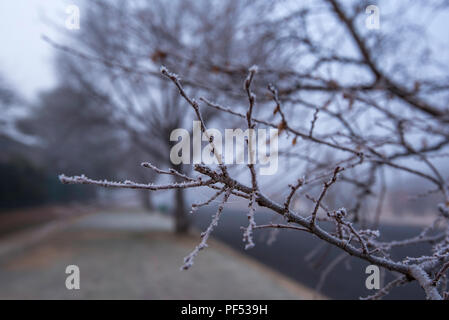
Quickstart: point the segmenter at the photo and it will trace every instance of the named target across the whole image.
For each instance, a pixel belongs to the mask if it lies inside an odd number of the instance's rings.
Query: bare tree
[[[0,73],[0,136],[4,136],[17,142],[22,143],[30,143],[22,133],[16,129],[16,121],[21,115],[20,111],[24,111],[23,110],[24,101],[15,90],[11,84]]]
[[[130,154],[144,158],[143,152],[135,146],[127,132],[119,127],[111,125],[106,110],[99,108],[90,95],[76,88],[65,86],[60,86],[46,92],[41,93],[37,102],[28,108],[28,115],[17,122],[20,131],[36,138],[39,142],[33,146],[34,161],[59,172],[77,172],[81,168],[87,174],[102,177],[129,177],[133,179],[152,179],[153,175],[137,170],[135,164],[137,158],[129,158]],[[146,191],[138,191],[139,197],[142,202],[143,207],[149,210],[153,210],[151,199]]]
[[[335,0],[325,0],[311,3],[272,2],[260,12],[256,20],[246,16],[247,25],[234,33],[242,31],[247,44],[257,43],[274,55],[265,56],[257,68],[251,66],[244,77],[240,71],[245,60],[223,61],[212,64],[203,55],[196,56],[184,46],[165,49],[154,56],[154,60],[165,65],[160,71],[179,93],[177,108],[184,111],[187,105],[191,111],[186,118],[194,117],[200,122],[202,133],[208,137],[208,125],[218,113],[229,119],[228,126],[277,129],[280,137],[281,168],[276,175],[267,178],[258,175],[254,163],[247,163],[247,174],[242,174],[235,165],[225,165],[217,148],[212,149],[218,165],[196,164],[192,173],[179,167],[166,170],[149,163],[142,164],[159,174],[172,176],[176,182],[164,184],[107,181],[90,179],[85,176],[61,177],[61,182],[149,190],[180,190],[205,187],[214,190],[213,196],[203,203],[194,204],[193,209],[210,204],[219,197],[223,199],[200,243],[186,259],[183,268],[188,269],[199,251],[206,247],[208,238],[219,221],[225,205],[232,196],[248,200],[248,225],[243,229],[247,249],[255,245],[251,234],[258,229],[292,229],[309,233],[342,250],[343,254],[331,267],[335,266],[348,254],[393,272],[398,277],[370,298],[381,298],[396,286],[417,280],[429,299],[441,299],[448,296],[444,285],[449,261],[449,199],[448,178],[440,159],[446,159],[449,141],[448,108],[449,86],[445,85],[449,75],[432,43],[410,43],[397,35],[409,32],[411,40],[426,33],[425,28],[411,24],[417,13],[447,10],[447,4],[407,3],[408,14],[401,14],[403,7],[390,6],[393,13],[382,18],[383,29],[375,32],[364,28],[366,1],[351,1],[344,5]],[[402,175],[419,178],[421,192],[416,197],[438,194],[442,203],[434,205],[435,221],[414,238],[388,242],[382,241],[376,228],[383,212],[383,201],[393,178]],[[432,248],[428,255],[396,260],[392,259],[391,250],[399,246],[411,246],[420,243],[430,243]],[[283,223],[258,225],[255,216],[256,206],[267,208],[283,218]],[[140,66],[120,63],[102,57],[96,61],[123,71],[129,79],[146,69]],[[160,28],[179,43],[184,37],[165,26]],[[298,198],[309,203],[301,208],[296,205]],[[211,41],[221,52],[219,37]],[[238,77],[243,83],[243,91],[234,83]],[[165,82],[160,82],[164,91],[172,93]],[[168,14],[173,20],[179,22],[179,16]],[[166,115],[162,120],[171,123],[172,119]],[[168,70],[177,70],[182,78]],[[207,39],[193,37],[193,42]],[[200,45],[197,52],[207,52]],[[249,59],[246,66],[257,63]],[[249,56],[255,51],[243,50]],[[322,226],[331,224],[332,231]],[[214,117],[209,116],[212,109]]]
[[[201,1],[192,2],[180,1],[151,1],[112,2],[91,1],[87,4],[83,20],[84,24],[78,37],[71,39],[69,46],[56,44],[52,40],[46,39],[60,50],[57,67],[62,81],[91,95],[98,107],[106,111],[110,125],[119,127],[126,132],[146,155],[146,160],[165,166],[171,165],[168,155],[173,143],[169,141],[170,134],[175,128],[188,127],[189,111],[180,112],[182,100],[166,81],[160,78],[155,66],[162,64],[175,68],[191,77],[190,86],[198,92],[212,90],[218,96],[228,93],[233,94],[233,85],[245,71],[245,65],[265,62],[277,55],[273,48],[264,44],[268,36],[264,33],[252,35],[251,39],[238,34],[239,30],[256,20],[259,12],[266,10],[263,4],[253,4],[249,1]],[[174,195],[174,214],[176,218],[176,231],[182,233],[188,230],[190,223],[186,211],[185,197],[182,190],[175,190]],[[204,119],[211,119],[221,114],[212,108],[204,111]],[[175,169],[182,172],[191,168],[179,165]],[[238,62],[239,67],[231,67],[230,62]]]

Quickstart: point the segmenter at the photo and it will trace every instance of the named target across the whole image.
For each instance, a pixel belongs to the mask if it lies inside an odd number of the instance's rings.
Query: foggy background
[[[127,230],[126,223],[135,218],[138,232],[149,233],[143,226],[156,216],[171,224],[166,233],[191,234],[198,241],[199,231],[207,228],[219,202],[190,214],[191,204],[206,201],[215,193],[207,188],[157,192],[104,189],[88,185],[63,185],[58,178],[58,174],[82,175],[101,180],[171,183],[172,179],[140,166],[146,160],[164,169],[172,167],[187,174],[192,173],[192,166],[170,163],[170,133],[177,128],[192,129],[194,114],[173,86],[159,74],[161,64],[179,75],[191,95],[206,98],[242,113],[246,113],[247,103],[242,87],[249,67],[257,64],[260,70],[255,79],[257,102],[255,116],[277,124],[282,120],[266,88],[270,82],[278,88],[289,125],[308,133],[317,113],[314,135],[336,144],[397,156],[397,164],[410,169],[404,170],[368,162],[345,173],[345,181],[331,189],[324,203],[334,209],[346,207],[357,226],[382,230],[384,240],[398,240],[417,236],[423,228],[431,226],[439,214],[437,205],[446,201],[444,190],[438,190],[426,176],[434,174],[441,185],[447,184],[449,170],[448,123],[412,107],[415,98],[426,101],[447,117],[449,90],[448,50],[449,6],[446,1],[376,1],[340,1],[344,9],[355,14],[351,17],[380,69],[407,92],[405,97],[371,85],[375,78],[360,58],[360,52],[326,1],[178,1],[60,1],[18,0],[0,2],[0,238],[6,242],[18,232],[28,232],[52,222],[99,212],[123,217],[124,230],[135,232],[134,225]],[[247,201],[235,197],[230,200],[215,235],[216,239],[297,283],[333,299],[354,299],[371,294],[364,286],[366,264],[351,258],[329,270],[338,253],[307,234],[299,234],[292,230],[276,232],[262,230],[255,233],[256,248],[245,250],[240,227],[246,224]],[[339,163],[351,164],[344,152],[311,143],[281,130],[279,145],[279,170],[275,176],[259,177],[264,191],[277,202],[283,203],[289,185],[301,177],[312,182],[292,201],[292,209],[304,212],[312,210],[314,203],[306,199],[309,194],[318,195],[330,168]],[[210,129],[245,128],[244,120],[202,105],[203,115]],[[380,9],[380,30],[367,30],[365,7],[375,3]],[[80,8],[80,30],[67,30],[67,6],[75,4]],[[391,298],[422,299],[424,294],[413,284],[392,293]],[[256,215],[257,224],[278,223],[280,218],[262,208]],[[426,244],[394,253],[401,258],[423,254],[431,247]],[[27,277],[18,277],[0,294],[1,298],[21,297],[14,290]],[[244,166],[231,165],[232,175],[249,185],[251,178]],[[109,225],[108,216],[100,216],[77,227]],[[431,165],[407,148],[409,144],[430,159]],[[127,291],[118,286],[108,291],[127,298]],[[211,285],[212,292],[220,292],[220,284]],[[181,297],[167,293],[159,298]],[[187,249],[174,267],[180,266]],[[0,271],[7,278],[5,263]],[[191,276],[187,273],[178,276],[186,280]],[[344,133],[351,126],[356,133]]]

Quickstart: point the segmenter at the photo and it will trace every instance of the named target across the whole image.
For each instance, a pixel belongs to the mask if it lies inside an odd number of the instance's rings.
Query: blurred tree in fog
[[[47,155],[48,150],[42,145],[42,138],[47,138],[38,134],[34,131],[26,130],[27,124],[36,125],[30,117],[43,116],[43,114],[35,113],[29,109],[29,105],[12,87],[6,80],[0,77],[0,192],[0,211],[16,208],[62,202],[66,203],[73,200],[91,200],[93,188],[84,189],[80,188],[72,189],[62,188],[55,176],[59,171],[53,170],[54,164]],[[51,150],[56,154],[63,144],[53,145]],[[46,129],[53,128],[55,123],[47,122]]]
[[[15,132],[15,124],[14,122],[16,118],[14,115],[14,107],[16,107],[23,102],[19,95],[17,93],[12,87],[10,83],[0,73],[0,137],[3,141],[5,139],[14,141],[16,140],[20,140],[18,136],[21,133]],[[3,150],[6,150],[6,146],[3,146]],[[3,157],[7,156],[4,153]]]
[[[2,108],[2,110],[7,107],[14,103],[14,102],[18,100],[18,99],[17,95],[6,81],[2,75],[0,73],[0,105]]]
[[[267,41],[274,37],[271,31],[262,29],[260,33],[251,28],[251,38],[242,35],[247,25],[257,22],[260,13],[268,10],[263,1],[165,1],[109,1],[89,1],[83,11],[83,26],[77,36],[71,35],[67,46],[56,46],[63,51],[58,57],[57,70],[64,85],[76,88],[89,96],[96,109],[102,114],[108,126],[126,133],[133,143],[145,155],[133,154],[127,157],[138,163],[148,161],[164,166],[172,166],[169,159],[170,149],[173,144],[170,140],[170,133],[177,128],[192,129],[191,110],[186,108],[182,99],[177,93],[154,69],[163,64],[174,68],[190,79],[193,88],[196,92],[213,90],[218,97],[234,92],[234,85],[246,72],[247,64],[267,64],[270,59],[282,65],[282,58],[274,44]],[[189,226],[184,191],[180,189],[174,191],[174,211],[177,232],[186,232]],[[206,109],[203,115],[209,121],[221,114],[213,109]],[[177,165],[175,169],[182,172],[190,168]],[[235,93],[238,98],[242,93]]]
[[[31,116],[21,121],[20,126],[23,131],[39,137],[41,142],[40,148],[45,149],[45,160],[54,165],[55,169],[65,171],[74,169],[74,164],[90,174],[96,174],[110,176],[112,168],[102,165],[105,159],[113,153],[115,148],[120,154],[120,140],[117,132],[110,128],[107,123],[107,118],[102,109],[97,108],[90,98],[81,92],[69,87],[59,87],[47,92],[40,94],[39,100],[31,109]]]
[[[33,159],[42,166],[51,167],[53,174],[64,172],[74,173],[81,169],[87,174],[99,177],[119,177],[125,173],[135,178],[141,178],[143,171],[139,172],[140,176],[132,173],[137,172],[135,163],[130,164],[127,155],[140,153],[129,140],[125,131],[111,125],[106,110],[98,107],[88,94],[73,87],[61,86],[40,95],[38,102],[29,109],[30,115],[18,122],[21,131],[38,138],[40,142],[35,148],[36,155]],[[139,191],[143,195],[142,200],[145,207],[152,209],[150,200],[147,192]],[[148,174],[147,179],[152,177]]]

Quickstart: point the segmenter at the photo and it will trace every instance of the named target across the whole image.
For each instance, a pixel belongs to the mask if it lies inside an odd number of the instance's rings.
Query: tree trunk
[[[184,189],[175,189],[174,194],[174,200],[175,202],[173,215],[175,219],[175,234],[185,234],[189,231],[191,223],[185,201],[185,196]],[[182,165],[176,165],[175,168],[178,172],[182,172]],[[182,182],[182,180],[177,179],[177,182]]]
[[[154,209],[154,205],[152,201],[151,194],[150,192],[146,190],[141,190],[143,191],[139,191],[141,200],[141,204],[143,208],[147,211],[152,212]]]
[[[189,230],[191,222],[189,218],[185,202],[184,195],[184,190],[182,189],[176,189],[175,192],[175,205],[174,209],[175,225],[175,233],[180,234],[186,234]]]

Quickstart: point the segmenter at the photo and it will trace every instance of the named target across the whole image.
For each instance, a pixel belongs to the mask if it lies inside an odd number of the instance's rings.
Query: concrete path
[[[47,235],[42,237],[42,232],[34,231],[41,236],[38,240],[29,232],[34,242],[23,240],[19,244],[16,236],[2,239],[0,246],[3,250],[0,256],[0,299],[309,299],[316,298],[314,292],[213,240],[209,241],[209,247],[198,256],[192,269],[188,271],[179,271],[183,259],[198,243],[200,235],[178,237],[171,233],[172,225],[171,220],[161,215],[140,213],[120,213],[104,212],[81,217],[69,223],[58,223],[59,230],[55,230],[54,226],[45,229]],[[68,290],[65,285],[66,277],[65,270],[68,265],[77,265],[80,270],[80,290]]]

